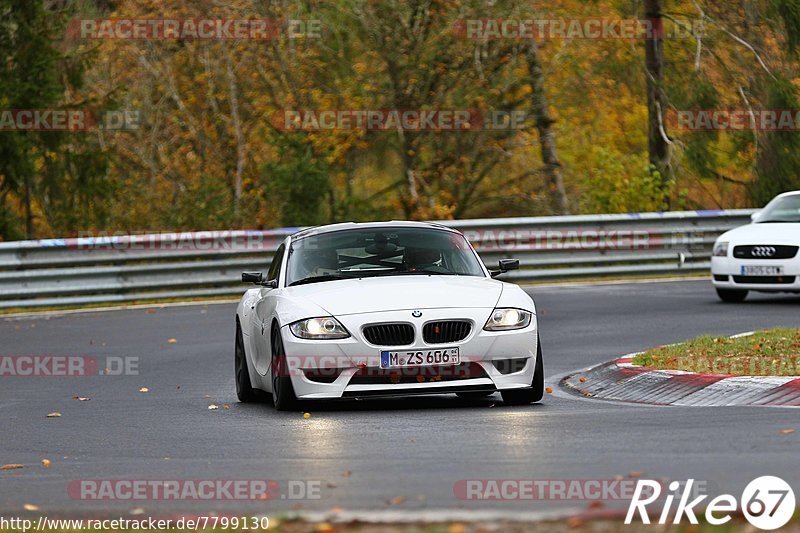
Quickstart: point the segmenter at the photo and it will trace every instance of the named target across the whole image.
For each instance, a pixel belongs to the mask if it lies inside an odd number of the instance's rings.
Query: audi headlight
[[[521,329],[528,327],[531,323],[532,313],[524,310],[512,308],[498,308],[493,311],[483,330],[492,331],[503,331]]]
[[[349,333],[339,321],[332,317],[322,317],[320,318],[313,318],[299,321],[294,323],[289,326],[290,331],[298,338],[307,339],[325,340],[330,339],[341,339],[349,337]]]
[[[719,241],[715,243],[713,250],[713,256],[720,257],[726,257],[728,254],[729,244],[730,243],[726,242]]]

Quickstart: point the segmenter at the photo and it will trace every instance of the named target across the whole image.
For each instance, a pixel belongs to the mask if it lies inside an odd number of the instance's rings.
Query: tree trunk
[[[645,0],[645,18],[651,22],[654,34],[645,39],[648,119],[648,144],[649,160],[651,167],[661,175],[664,208],[669,210],[670,204],[669,184],[671,177],[671,172],[669,166],[669,141],[667,137],[664,119],[664,111],[666,107],[666,100],[663,90],[663,33],[662,0]]]
[[[236,151],[237,155],[235,176],[234,177],[234,210],[237,220],[240,215],[241,200],[243,189],[243,173],[246,160],[246,146],[239,111],[238,86],[230,54],[226,55],[226,65],[229,84],[229,96],[231,111],[231,116],[236,138]]]
[[[24,202],[26,229],[26,235],[29,240],[34,238],[34,231],[32,207],[32,190],[31,177],[26,175],[24,178],[25,195]]]
[[[551,116],[545,90],[544,76],[539,57],[536,41],[530,40],[526,50],[526,59],[528,66],[532,91],[532,106],[538,132],[545,174],[553,212],[557,214],[569,214],[568,199],[561,170],[561,164],[558,158],[554,133],[552,127],[554,121]]]

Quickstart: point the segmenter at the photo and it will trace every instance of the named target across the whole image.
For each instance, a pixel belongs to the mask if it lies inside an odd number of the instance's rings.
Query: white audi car
[[[800,191],[795,191],[779,195],[762,210],[752,215],[753,223],[727,232],[720,236],[714,245],[711,270],[713,283],[720,298],[727,302],[742,302],[750,291],[800,293]]]
[[[521,288],[492,278],[519,267],[518,260],[501,260],[498,271],[488,271],[471,245],[460,232],[437,224],[412,222],[347,223],[302,230],[282,242],[267,273],[244,273],[241,280],[258,285],[244,293],[236,313],[235,366],[237,395],[242,402],[256,401],[263,392],[270,393],[277,410],[295,409],[299,400],[455,393],[467,397],[487,396],[499,390],[507,404],[529,404],[543,398],[544,375],[534,302]]]

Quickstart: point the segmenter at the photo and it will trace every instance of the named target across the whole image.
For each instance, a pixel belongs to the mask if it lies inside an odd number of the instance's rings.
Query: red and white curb
[[[571,374],[562,379],[561,385],[568,390],[587,397],[609,400],[658,405],[691,406],[800,406],[800,377],[760,376],[735,376],[723,374],[707,374],[668,370],[660,370],[633,365],[632,361],[635,353],[617,360],[602,364],[582,372]]]

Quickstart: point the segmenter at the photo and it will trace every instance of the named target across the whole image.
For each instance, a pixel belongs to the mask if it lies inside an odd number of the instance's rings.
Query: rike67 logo
[[[707,523],[715,526],[725,524],[731,520],[733,514],[740,508],[742,513],[750,524],[761,530],[775,530],[787,524],[794,514],[796,501],[794,493],[789,484],[782,479],[774,476],[764,476],[751,481],[743,491],[740,502],[731,494],[722,494],[709,501],[705,506],[705,519]],[[678,525],[684,517],[693,525],[699,524],[694,508],[701,506],[709,495],[701,495],[690,501],[697,494],[693,490],[695,479],[690,479],[684,484],[674,481],[668,485],[669,491],[664,499],[657,524],[666,525],[672,512],[673,503],[678,500],[674,513],[672,523]],[[658,482],[650,480],[639,480],[625,519],[625,524],[631,524],[637,512],[643,524],[651,524],[647,506],[655,503],[662,498],[662,486]]]
[[[713,526],[721,526],[731,520],[731,514],[736,512],[740,504],[742,513],[749,523],[758,529],[771,530],[784,526],[794,516],[795,504],[794,491],[783,479],[773,476],[762,476],[751,481],[745,488],[740,501],[730,494],[722,494],[705,504],[705,520]],[[699,496],[693,491],[695,479],[688,479],[685,484],[675,481],[669,484],[669,491],[663,501],[658,523],[662,525],[666,524],[672,514],[672,504],[678,499],[672,522],[679,525],[684,516],[693,524],[698,524],[695,508],[701,505],[709,495],[704,494]],[[637,512],[643,524],[650,524],[647,506],[661,499],[661,484],[656,481],[641,479],[637,484],[625,520],[625,524],[631,524]],[[697,497],[689,502],[693,495]]]

